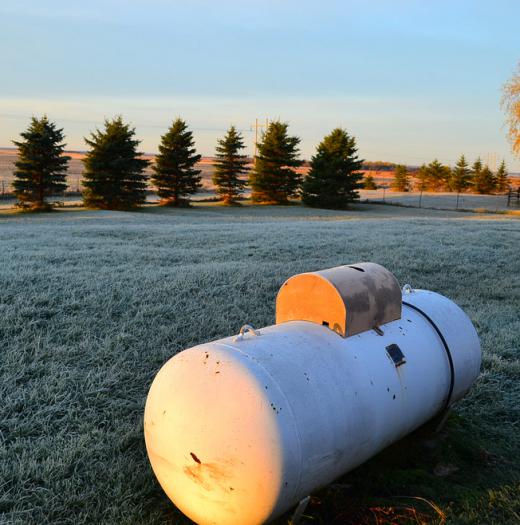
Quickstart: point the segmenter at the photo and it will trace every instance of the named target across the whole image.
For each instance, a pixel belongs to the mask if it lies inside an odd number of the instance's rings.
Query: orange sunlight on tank
[[[253,525],[263,523],[271,514],[278,498],[281,482],[279,439],[271,407],[266,403],[263,388],[245,367],[214,348],[205,353],[199,346],[197,351],[185,351],[170,360],[161,370],[153,382],[147,401],[144,420],[146,445],[153,469],[164,491],[180,510],[197,523],[203,525]],[[244,509],[248,509],[246,521],[244,521]]]

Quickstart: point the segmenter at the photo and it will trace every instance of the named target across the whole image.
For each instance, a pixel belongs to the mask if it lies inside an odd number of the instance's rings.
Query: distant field
[[[17,158],[16,151],[12,149],[4,149],[0,148],[0,195],[2,192],[2,184],[5,192],[10,191],[13,177],[14,164]],[[83,171],[83,165],[81,161],[85,154],[81,153],[69,153],[67,154],[72,157],[69,166],[68,179],[69,191],[81,191],[81,175]],[[214,169],[212,164],[214,159],[210,157],[203,157],[197,166],[201,171],[203,185],[206,190],[213,189],[212,177]],[[370,172],[377,184],[391,184],[393,177],[393,172],[389,171],[383,171],[371,170]],[[308,168],[304,166],[297,170],[304,175],[308,172]],[[150,175],[153,173],[150,167],[145,171]],[[154,157],[150,155],[144,157],[151,161]]]
[[[17,157],[15,149],[4,149],[0,148],[0,195],[2,192],[2,183],[4,192],[10,191],[13,178],[14,163]],[[85,154],[81,153],[69,152],[68,155],[72,157],[69,164],[68,177],[69,191],[81,191],[81,178],[83,171],[83,165],[81,161]],[[201,170],[203,186],[205,190],[210,190],[214,188],[212,180],[214,159],[211,157],[203,157],[196,167]],[[392,172],[372,170],[371,173],[377,183],[390,184],[393,179]],[[308,173],[308,168],[304,166],[296,170],[303,174]],[[154,156],[150,155],[145,155],[146,159],[153,161]],[[149,166],[146,171],[147,175],[152,175],[152,171]]]
[[[457,198],[455,193],[424,193],[421,200],[418,192],[403,193],[379,189],[377,190],[360,190],[361,199],[367,199],[373,201],[383,201],[410,206],[418,206],[447,209],[455,209],[457,205]],[[460,194],[458,208],[465,209],[483,209],[491,211],[507,211],[511,209],[518,209],[520,203],[514,200],[510,209],[507,205],[507,196],[486,196],[471,194]],[[16,158],[16,151],[11,149],[0,149],[0,194],[11,191],[12,175]],[[71,157],[68,179],[69,191],[78,192],[82,190],[81,179],[83,168],[82,160],[84,153],[69,153]],[[214,158],[206,157],[201,159],[198,168],[202,170],[203,191],[195,199],[204,198],[213,195],[214,187],[212,182],[213,164]],[[393,180],[393,171],[365,171],[373,177],[378,185],[385,185],[389,188]],[[13,200],[0,200],[0,209],[10,207],[14,204]],[[520,186],[520,177],[513,177],[513,186]],[[301,167],[298,171],[304,175],[308,172],[308,167]],[[71,202],[79,202],[77,198],[67,198],[59,200]],[[146,159],[152,161],[154,157],[147,154]],[[153,172],[149,167],[146,171],[150,176]],[[151,195],[148,200],[155,201],[155,197]]]
[[[4,187],[4,191],[10,191],[10,187],[13,177],[14,164],[17,158],[16,150],[0,148],[0,195],[2,191],[2,180]],[[69,166],[67,181],[69,186],[69,191],[81,191],[81,178],[83,171],[83,166],[82,159],[85,157],[83,153],[68,152],[67,155],[72,156]],[[202,158],[197,168],[202,170],[203,182],[204,186],[212,187],[211,176],[212,178],[213,168],[211,164],[212,158]],[[153,156],[147,155],[144,157],[149,160],[153,160]],[[146,171],[150,176],[152,172],[150,167]]]
[[[385,201],[389,203],[400,204],[408,206],[418,206],[442,209],[455,209],[457,205],[457,195],[452,193],[423,193],[421,200],[419,192],[402,193],[379,189],[377,190],[360,190],[360,199],[378,202]],[[491,211],[508,211],[520,208],[516,200],[512,201],[512,206],[508,208],[506,196],[499,195],[493,196],[487,195],[461,194],[458,205],[459,209],[481,209]],[[0,149],[0,196],[3,191],[9,191],[16,154],[15,150]],[[82,159],[85,154],[79,153],[69,153],[71,159],[68,179],[69,189],[76,192],[81,191],[81,176],[83,169]],[[214,196],[211,178],[213,173],[212,158],[203,158],[198,166],[202,171],[204,189],[200,193],[193,198],[198,199]],[[370,173],[378,184],[390,185],[393,179],[393,172],[383,171],[371,171]],[[0,200],[0,210],[10,208],[15,204],[15,200],[11,199],[7,200]],[[77,197],[66,197],[59,200],[70,203],[79,204],[81,200]],[[148,199],[151,203],[157,200],[156,196],[151,194]],[[299,172],[306,173],[309,169],[302,167]],[[149,161],[153,159],[152,155],[147,157]],[[151,175],[151,168],[146,170]]]
[[[484,366],[477,384],[461,403],[441,435],[412,436],[314,495],[303,524],[350,525],[393,523],[442,523],[437,514],[424,498],[438,506],[450,524],[511,524],[520,522],[520,321],[517,308],[520,303],[520,222],[512,216],[464,213],[360,204],[351,212],[320,211],[298,206],[276,208],[247,206],[231,209],[213,205],[198,205],[192,209],[175,210],[153,207],[134,213],[71,210],[37,215],[0,211],[0,485],[0,524],[189,524],[158,487],[147,460],[142,430],[144,402],[152,379],[164,362],[183,348],[234,333],[246,322],[261,327],[274,322],[274,299],[281,282],[294,273],[359,261],[374,261],[385,265],[404,283],[435,290],[452,298],[469,314],[481,336]]]

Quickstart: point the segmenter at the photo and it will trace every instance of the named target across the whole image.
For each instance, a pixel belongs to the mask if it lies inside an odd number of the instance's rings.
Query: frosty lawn
[[[247,321],[258,327],[274,323],[274,298],[281,282],[294,273],[364,260],[379,262],[394,272],[401,282],[438,291],[458,302],[475,323],[483,344],[483,371],[476,387],[459,406],[443,436],[428,440],[415,436],[319,493],[307,512],[316,519],[307,523],[372,523],[370,508],[402,506],[402,496],[424,497],[438,504],[451,523],[512,523],[520,521],[520,371],[519,352],[520,256],[520,222],[515,217],[467,214],[364,205],[354,212],[317,211],[299,207],[226,209],[209,205],[177,211],[153,208],[134,213],[66,211],[38,215],[0,214],[0,523],[188,523],[165,497],[148,466],[142,433],[142,415],[147,389],[158,368],[174,353],[186,347],[234,333]],[[406,505],[428,510],[419,500],[407,500]]]

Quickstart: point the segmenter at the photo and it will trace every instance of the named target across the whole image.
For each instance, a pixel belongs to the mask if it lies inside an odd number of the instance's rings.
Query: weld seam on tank
[[[297,494],[299,493],[301,485],[302,485],[301,480],[303,473],[303,464],[302,443],[300,431],[290,402],[285,392],[280,387],[277,381],[258,360],[253,358],[252,356],[241,349],[235,346],[230,345],[226,343],[220,343],[221,346],[237,352],[253,362],[258,366],[277,388],[278,392],[284,400],[289,411],[292,423],[293,431],[297,437],[298,441],[297,445],[299,462],[299,470],[298,481],[294,484],[293,495],[292,499],[296,502],[298,499]]]
[[[438,335],[442,343],[448,359],[450,370],[450,383],[446,401],[443,408],[439,411],[441,412],[445,411],[449,409],[451,405],[451,400],[454,388],[455,382],[455,372],[452,354],[446,340],[441,331],[437,325],[423,310],[416,306],[410,303],[403,300],[402,304],[416,311],[422,315],[431,325],[434,329]]]

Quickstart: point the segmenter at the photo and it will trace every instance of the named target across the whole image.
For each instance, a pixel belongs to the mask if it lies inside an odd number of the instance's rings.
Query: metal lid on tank
[[[374,328],[401,317],[402,297],[399,283],[393,274],[382,266],[375,263],[357,263],[314,272],[298,274],[288,279],[281,287],[276,299],[276,324],[290,321],[303,320],[325,325],[343,337],[351,336]]]

